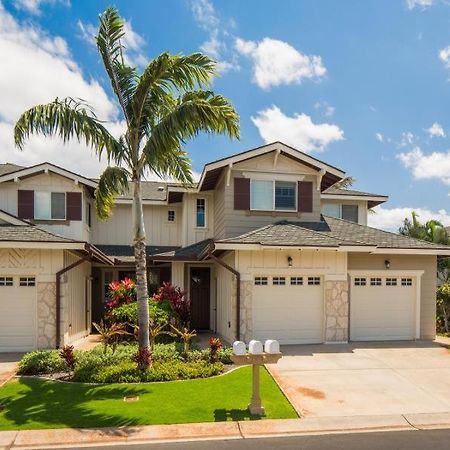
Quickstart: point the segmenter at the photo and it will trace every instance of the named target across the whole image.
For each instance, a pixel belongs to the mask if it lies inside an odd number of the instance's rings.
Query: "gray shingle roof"
[[[394,249],[417,249],[450,250],[450,246],[439,245],[389,232],[354,223],[349,221],[323,216],[321,222],[293,222],[283,221],[272,224],[233,238],[216,241],[220,243],[259,244],[270,246],[330,247],[349,246],[375,246],[379,248]]]
[[[371,197],[387,197],[386,195],[371,193],[364,192],[355,190],[338,188],[332,186],[324,191],[323,190],[323,194],[338,195],[356,196]]]
[[[78,242],[49,232],[48,232],[38,227],[31,225],[0,225],[0,241],[24,242],[59,242],[63,243]]]
[[[175,259],[196,260],[200,259],[206,251],[208,247],[213,241],[212,239],[208,239],[201,241],[185,247],[178,248],[174,250],[166,252],[153,255],[157,260],[158,258],[165,259]]]
[[[110,257],[125,261],[134,261],[134,250],[133,246],[127,245],[96,245],[97,248]],[[147,256],[150,256],[164,252],[169,252],[179,248],[180,247],[168,246],[147,246],[146,248]]]
[[[5,164],[0,164],[0,176],[8,174],[24,168],[23,166],[18,165],[11,163],[3,163]]]

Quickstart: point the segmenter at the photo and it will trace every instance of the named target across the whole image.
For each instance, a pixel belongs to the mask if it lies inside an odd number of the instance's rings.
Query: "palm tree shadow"
[[[229,420],[233,421],[256,420],[261,420],[263,417],[256,415],[251,415],[248,409],[215,409],[214,412],[214,421],[217,422],[229,421]]]
[[[33,423],[48,424],[48,428],[52,428],[64,426],[78,428],[91,428],[91,424],[96,424],[93,428],[133,426],[141,424],[137,418],[124,417],[113,413],[107,414],[96,412],[86,405],[91,401],[122,399],[127,396],[137,396],[150,393],[149,388],[143,389],[138,386],[128,385],[114,387],[108,386],[93,386],[84,390],[75,389],[73,384],[57,383],[50,381],[45,381],[29,378],[21,378],[18,382],[27,388],[25,392],[1,399],[4,410],[0,412],[7,419],[18,427],[28,424],[33,428]],[[127,430],[127,434],[133,432],[133,430]]]

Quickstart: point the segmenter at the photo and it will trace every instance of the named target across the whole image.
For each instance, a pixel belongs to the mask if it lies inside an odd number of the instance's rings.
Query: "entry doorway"
[[[210,330],[210,267],[190,267],[190,289],[191,311],[191,328],[197,330]]]

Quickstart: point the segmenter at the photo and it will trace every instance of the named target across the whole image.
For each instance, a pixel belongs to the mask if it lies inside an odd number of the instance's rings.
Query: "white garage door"
[[[317,276],[263,276],[254,278],[253,295],[253,337],[259,340],[276,339],[283,344],[296,344],[319,343],[323,342],[323,283],[321,278]]]
[[[0,275],[0,352],[28,351],[36,348],[36,290],[34,277],[4,276]]]
[[[414,277],[386,277],[369,276],[365,277],[352,277],[350,308],[351,314],[350,319],[351,339],[355,341],[388,340],[410,340],[415,338],[415,313],[416,281]]]

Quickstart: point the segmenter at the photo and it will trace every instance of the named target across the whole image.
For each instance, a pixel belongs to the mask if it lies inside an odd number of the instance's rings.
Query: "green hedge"
[[[18,374],[23,375],[30,375],[49,374],[67,371],[67,367],[65,361],[62,359],[58,350],[47,350],[45,351],[33,351],[23,356],[18,365]]]

